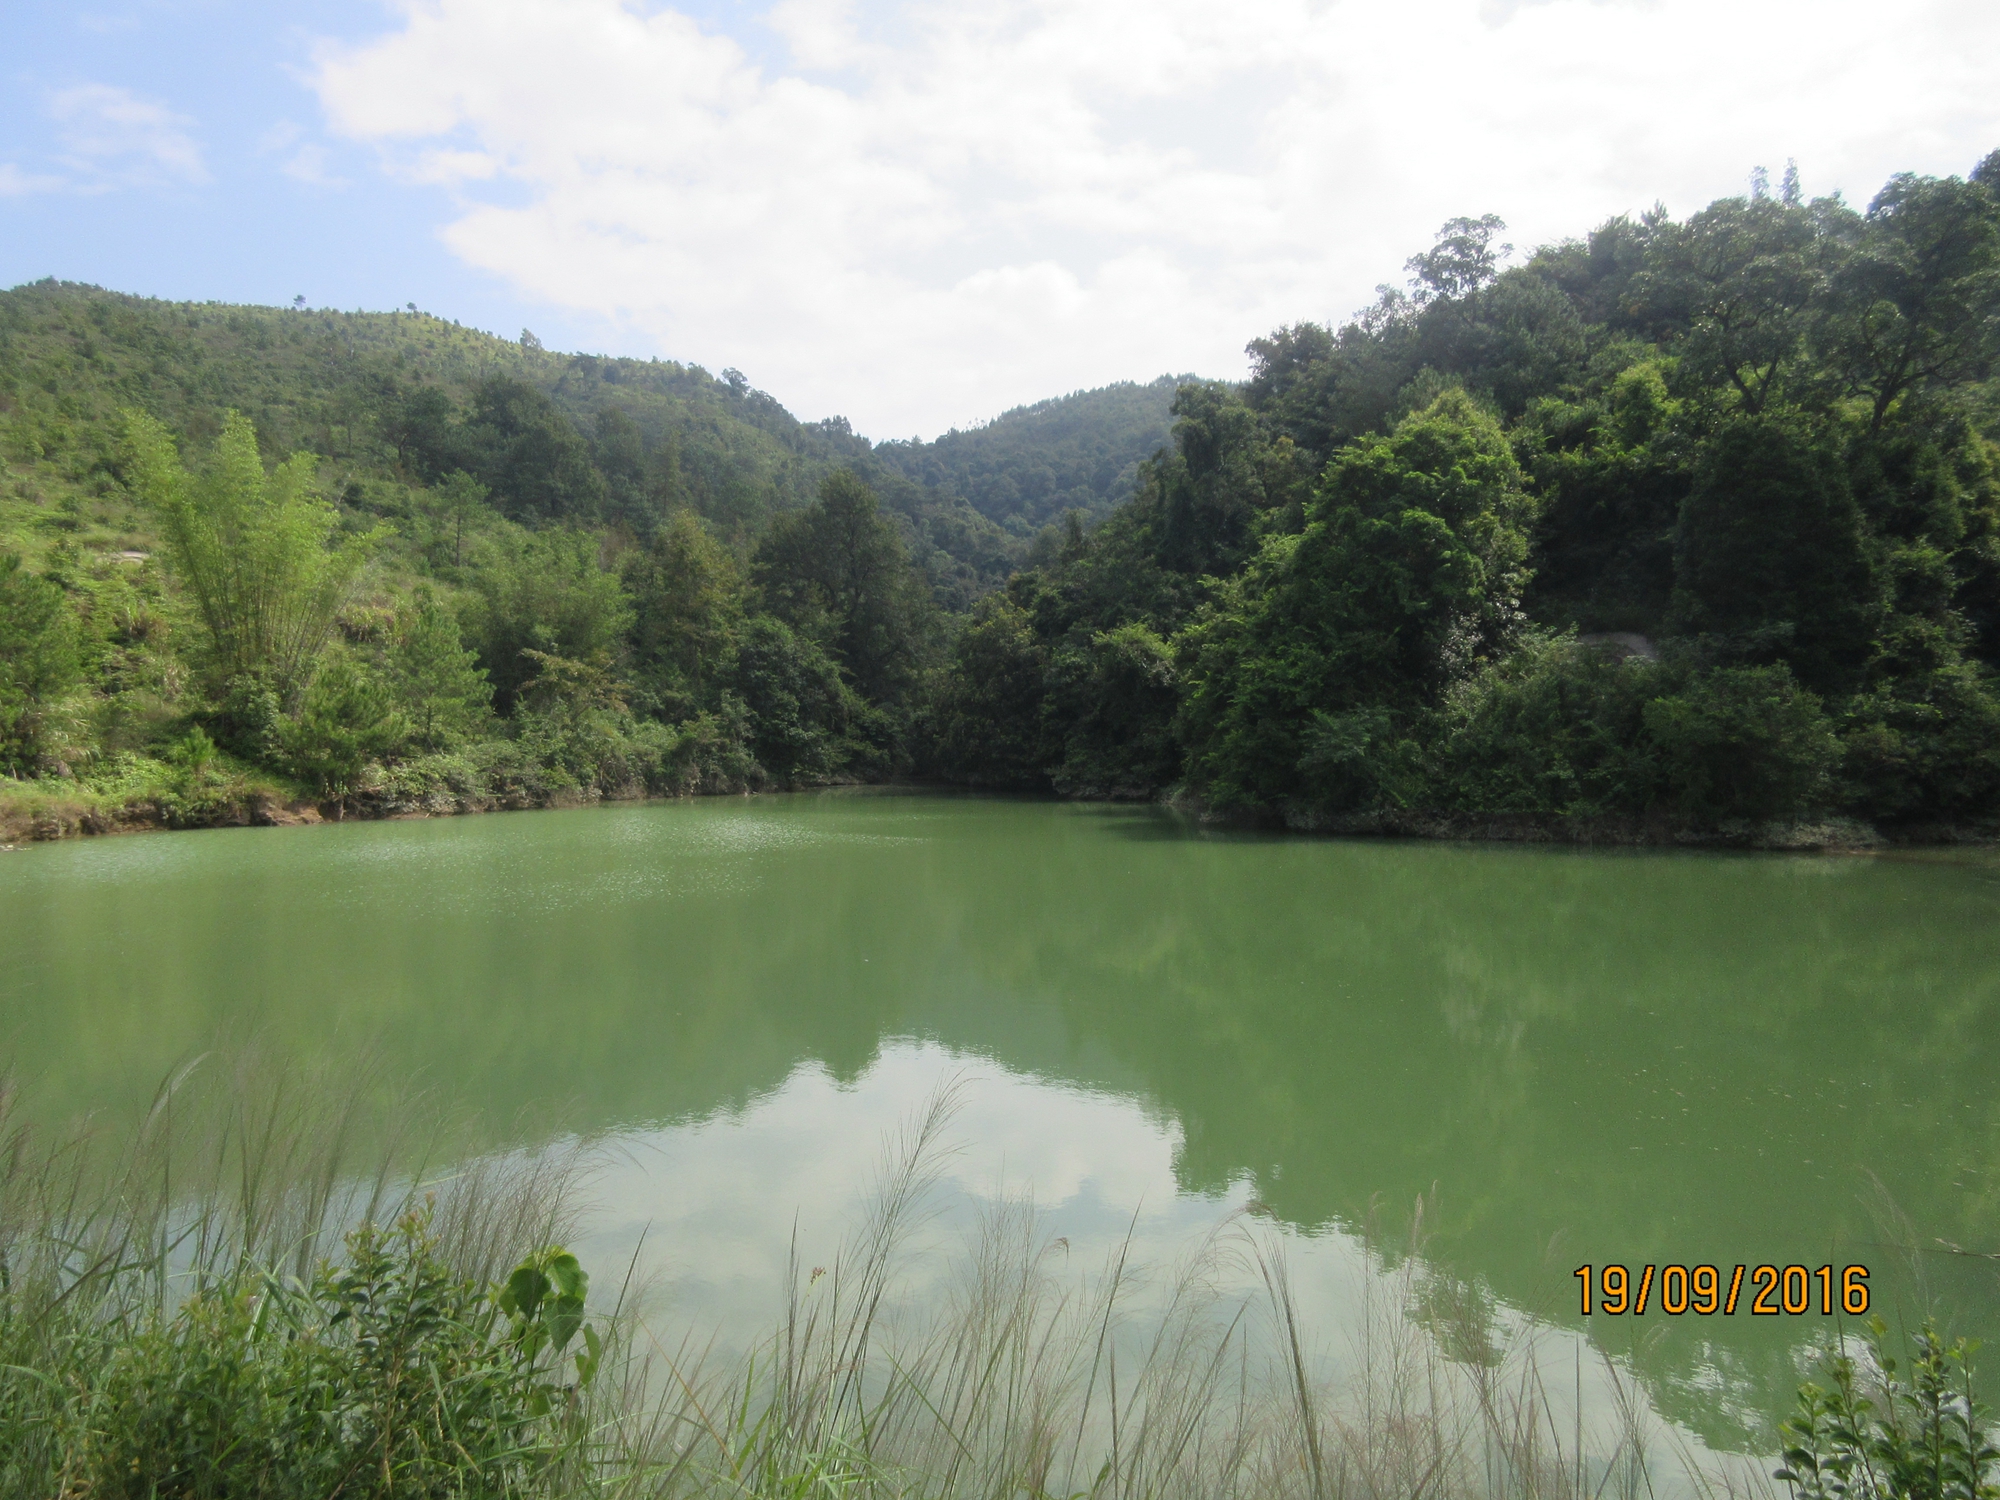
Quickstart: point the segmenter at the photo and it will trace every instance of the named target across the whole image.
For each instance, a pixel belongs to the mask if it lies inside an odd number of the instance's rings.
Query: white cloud
[[[79,177],[78,186],[101,189],[121,185],[152,185],[167,181],[201,184],[209,177],[199,146],[186,129],[193,121],[121,87],[92,83],[58,91],[49,96],[48,113],[61,127],[66,163]]]
[[[0,198],[25,196],[32,193],[53,191],[64,185],[62,179],[52,175],[23,172],[16,164],[0,162]]]
[[[807,418],[841,410],[874,436],[936,431],[1048,393],[1169,370],[1240,373],[1243,342],[1284,320],[1345,315],[1453,213],[1500,212],[1524,246],[1663,200],[1679,212],[1742,187],[1752,166],[1799,159],[1809,192],[1839,187],[1864,200],[1892,170],[1963,171],[2000,141],[2000,102],[1987,61],[2000,53],[2000,10],[1980,0],[1919,0],[1888,13],[1865,0],[1331,0],[992,0],[921,0],[872,12],[845,0],[783,0],[763,16],[789,49],[789,68],[760,68],[741,44],[673,11],[622,0],[408,0],[399,29],[362,45],[323,50],[314,83],[336,129],[381,146],[399,176],[445,186],[457,207],[444,238],[466,262],[504,277],[524,295],[609,321],[624,340],[713,366],[737,365]]]
[[[281,120],[265,132],[258,145],[261,154],[281,156],[280,171],[294,180],[314,187],[343,188],[350,184],[331,169],[331,153],[324,145],[305,139],[305,132],[293,121]]]

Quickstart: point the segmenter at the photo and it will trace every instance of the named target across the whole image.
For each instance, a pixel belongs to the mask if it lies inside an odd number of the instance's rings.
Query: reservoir
[[[34,1118],[129,1117],[189,1058],[253,1046],[415,1082],[479,1115],[493,1151],[584,1139],[597,1154],[577,1247],[605,1284],[639,1256],[670,1315],[727,1341],[769,1324],[795,1237],[808,1256],[841,1235],[901,1123],[943,1084],[958,1089],[937,1219],[946,1227],[986,1202],[1029,1202],[1080,1261],[1128,1238],[1158,1262],[1232,1222],[1281,1239],[1331,1360],[1357,1285],[1408,1259],[1421,1199],[1420,1285],[1455,1288],[1501,1326],[1542,1328],[1561,1358],[1623,1371],[1664,1419],[1718,1452],[1762,1448],[1837,1321],[1818,1315],[1712,1315],[1582,1316],[1578,1266],[1759,1265],[1866,1266],[1873,1307],[1900,1329],[1930,1311],[1955,1333],[2000,1334],[2000,859],[1977,850],[1838,857],[1314,839],[1209,831],[1167,809],[878,791],[841,791],[419,821],[151,836],[34,847],[0,857],[0,1053]]]

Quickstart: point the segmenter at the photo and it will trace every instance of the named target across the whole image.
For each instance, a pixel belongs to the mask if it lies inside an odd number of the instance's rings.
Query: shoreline
[[[1048,800],[1151,802],[1174,810],[1208,828],[1342,837],[1610,848],[1696,849],[1860,855],[1901,849],[1990,847],[2000,843],[2000,826],[1927,824],[1885,829],[1861,820],[1834,815],[1790,823],[1732,823],[1703,827],[1664,818],[1577,818],[1558,815],[1405,810],[1331,816],[1300,808],[1246,812],[1220,812],[1194,797],[1174,792],[1155,798],[1096,798],[1044,794]],[[745,786],[663,794],[638,788],[616,791],[580,788],[478,795],[441,792],[415,797],[361,793],[344,800],[288,797],[270,786],[257,786],[195,812],[168,809],[158,797],[141,796],[113,804],[80,788],[77,794],[7,795],[8,784],[0,781],[0,852],[75,839],[222,828],[297,828],[329,823],[395,821],[472,816],[484,813],[571,809],[593,805],[752,795]],[[878,785],[906,790],[979,794],[993,790],[951,782],[893,781]],[[822,790],[865,784],[845,781],[768,791]]]

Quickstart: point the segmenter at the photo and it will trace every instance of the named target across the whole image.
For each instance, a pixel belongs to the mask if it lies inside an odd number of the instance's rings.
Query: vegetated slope
[[[880,442],[874,451],[881,460],[916,482],[960,495],[980,513],[1018,536],[1027,536],[1073,509],[1096,519],[1131,496],[1141,463],[1169,443],[1173,395],[1190,376],[1163,376],[1147,383],[1123,382],[1015,408],[979,427],[951,431],[932,441]]]
[[[527,805],[633,791],[715,791],[891,776],[910,768],[926,684],[952,616],[1005,577],[1024,547],[960,499],[883,465],[842,420],[803,425],[741,377],[665,362],[558,355],[415,314],[355,314],[165,303],[46,281],[0,295],[0,840],[19,830],[244,820],[307,796],[344,811]]]
[[[831,468],[850,466],[875,486],[945,601],[962,603],[1005,574],[1019,546],[948,491],[925,487],[879,461],[842,420],[805,425],[733,370],[720,375],[670,361],[557,354],[413,312],[359,313],[164,302],[47,280],[0,293],[0,455],[11,462],[0,529],[37,555],[42,518],[18,510],[22,499],[56,504],[81,544],[138,543],[145,521],[119,502],[116,463],[120,409],[141,409],[195,444],[214,438],[224,410],[237,408],[252,420],[267,456],[308,450],[324,458],[323,477],[350,510],[390,512],[394,485],[431,486],[460,468],[484,482],[504,514],[525,524],[617,525],[642,535],[676,508],[691,507],[740,547],[756,539],[773,515],[805,505]]]
[[[939,765],[970,781],[1144,796],[1180,784],[1209,805],[1316,828],[1600,827],[1675,837],[1840,815],[1910,828],[1993,824],[2000,800],[2000,151],[1963,178],[1893,177],[1864,212],[1785,187],[1717,201],[1680,223],[1660,211],[1611,221],[1504,270],[1497,218],[1455,220],[1408,266],[1413,280],[1338,330],[1302,322],[1255,341],[1246,385],[1186,384],[1175,398],[1174,450],[1142,466],[1135,498],[1088,535],[1074,530],[975,614],[935,706]]]

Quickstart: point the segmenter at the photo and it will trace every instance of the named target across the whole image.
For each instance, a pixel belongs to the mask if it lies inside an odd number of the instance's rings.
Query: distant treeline
[[[554,354],[416,314],[344,314],[165,304],[45,282],[0,297],[0,770],[38,795],[150,802],[174,821],[221,817],[258,787],[397,808],[910,776],[1105,797],[1182,793],[1215,810],[1311,827],[1447,829],[1489,820],[1679,836],[1843,816],[1901,829],[1983,827],[2000,812],[2000,152],[1962,178],[1895,177],[1865,210],[1802,195],[1794,174],[1676,222],[1659,210],[1508,261],[1497,218],[1453,220],[1374,306],[1338,330],[1303,322],[1254,341],[1249,382],[1121,385],[1028,407],[932,443],[869,444],[839,419],[803,425],[733,371]]]
[[[1016,408],[992,423],[967,431],[953,430],[931,442],[887,442],[876,445],[875,456],[912,480],[965,497],[976,510],[1015,535],[1028,536],[1073,510],[1095,520],[1132,496],[1141,462],[1170,441],[1175,390],[1189,377],[1162,377],[1148,384],[1123,383]]]

